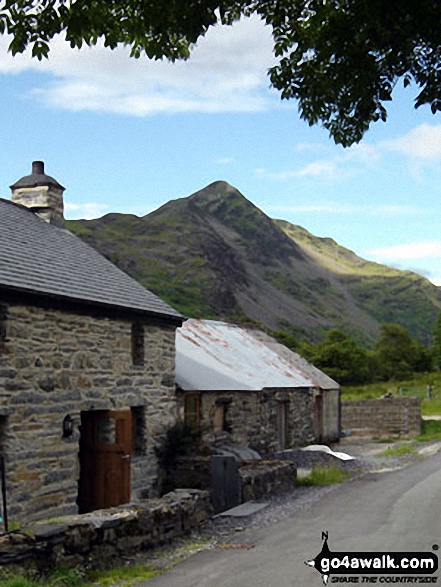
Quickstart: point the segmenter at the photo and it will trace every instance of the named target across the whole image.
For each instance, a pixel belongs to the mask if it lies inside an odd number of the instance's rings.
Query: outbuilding
[[[340,389],[338,384],[304,359],[259,329],[216,321],[190,319],[177,330],[176,349],[176,376],[178,401],[181,417],[190,424],[199,427],[205,440],[215,444],[231,443],[251,447],[265,456],[287,448],[314,443],[326,443],[338,441],[340,436]]]

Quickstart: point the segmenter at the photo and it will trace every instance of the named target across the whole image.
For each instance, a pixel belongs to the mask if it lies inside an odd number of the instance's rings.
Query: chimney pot
[[[12,196],[12,201],[22,205],[30,209],[37,215],[48,222],[58,226],[64,226],[63,207],[63,195],[64,187],[59,184],[54,178],[45,174],[43,161],[32,161],[32,174],[22,178],[11,186]]]
[[[32,164],[32,174],[35,175],[44,175],[44,162],[42,161],[33,161]]]

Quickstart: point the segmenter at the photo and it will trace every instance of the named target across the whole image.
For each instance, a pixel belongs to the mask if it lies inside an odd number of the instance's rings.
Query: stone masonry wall
[[[200,424],[204,440],[210,443],[231,443],[250,447],[256,450],[263,456],[270,455],[280,449],[279,426],[279,411],[281,402],[286,404],[287,415],[286,446],[302,446],[314,440],[312,413],[313,392],[309,389],[293,389],[281,390],[275,389],[265,389],[261,391],[245,391],[229,392],[213,391],[201,392],[201,415]],[[216,409],[220,402],[225,408],[225,425],[223,430],[215,430],[214,425]],[[180,397],[181,410],[183,393]]]
[[[289,462],[275,461],[254,461],[243,462],[239,470],[239,475],[241,483],[241,492],[242,502],[257,500],[278,493],[294,489],[296,485],[297,471],[293,463]]]
[[[395,435],[399,434],[411,436],[417,436],[421,431],[420,399],[416,397],[412,398],[384,398],[376,400],[352,401],[342,402],[342,429],[349,429],[354,433],[374,435]]]
[[[237,463],[241,490],[241,502],[256,500],[274,494],[294,489],[296,485],[297,472],[295,464],[288,459],[281,460],[237,459]],[[208,490],[211,488],[211,456],[188,456],[178,458],[174,475],[175,482],[180,486],[186,487],[190,486]],[[189,482],[191,485],[184,484]]]
[[[71,312],[16,305],[3,306],[3,330],[5,334],[0,350],[0,453],[6,456],[7,491],[10,519],[24,521],[76,513],[79,471],[78,453],[80,433],[79,428],[81,410],[117,410],[138,408],[145,419],[142,432],[143,436],[132,461],[132,497],[147,496],[155,483],[158,472],[154,447],[160,442],[167,427],[174,423],[176,416],[174,389],[175,328],[145,324],[145,365],[139,366],[132,365],[131,346],[131,320],[76,315]],[[74,433],[68,438],[62,438],[62,422],[67,413],[74,419]]]
[[[208,492],[193,490],[177,490],[157,500],[148,500],[134,504],[87,514],[60,518],[53,522],[43,522],[24,528],[24,532],[16,532],[0,536],[0,566],[19,564],[30,564],[42,571],[47,571],[50,566],[99,568],[114,564],[123,557],[159,545],[176,538],[197,527],[207,520],[211,512]]]
[[[322,441],[325,443],[338,442],[340,438],[341,427],[340,418],[340,389],[334,389],[332,390],[327,390],[322,393],[323,401],[323,434]]]

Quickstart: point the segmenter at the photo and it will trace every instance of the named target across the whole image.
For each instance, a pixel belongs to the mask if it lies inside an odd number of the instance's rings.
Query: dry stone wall
[[[1,313],[0,372],[0,454],[6,455],[6,477],[10,519],[23,521],[76,513],[79,472],[79,425],[82,411],[138,409],[137,417],[144,422],[138,431],[142,436],[136,446],[137,450],[132,460],[132,497],[147,496],[154,488],[157,476],[156,445],[161,442],[165,431],[176,419],[174,383],[175,327],[144,323],[145,343],[145,363],[141,366],[133,365],[131,346],[131,318],[110,318],[34,306],[3,304]],[[62,422],[68,413],[74,421],[73,435],[63,439]]]
[[[352,401],[342,402],[342,428],[351,430],[353,434],[380,435],[398,435],[417,436],[421,431],[420,399],[416,397],[411,398],[385,398],[374,400]]]
[[[241,502],[256,500],[274,494],[294,489],[296,485],[297,471],[295,463],[279,460],[237,459],[238,474],[239,478]],[[191,482],[195,487],[210,490],[212,485],[211,470],[211,456],[196,456],[194,457],[180,457],[177,461],[174,479],[177,484]]]
[[[257,500],[271,495],[294,489],[296,485],[297,471],[293,463],[289,462],[275,461],[253,461],[244,461],[239,470],[239,474],[241,485],[241,490],[242,502]]]
[[[169,493],[161,499],[148,500],[134,504],[88,514],[64,517],[51,522],[42,522],[26,528],[22,531],[0,536],[0,566],[29,563],[46,572],[51,566],[70,567],[81,566],[87,568],[104,567],[141,550],[154,547],[176,538],[203,524],[211,513],[208,492],[184,489]]]

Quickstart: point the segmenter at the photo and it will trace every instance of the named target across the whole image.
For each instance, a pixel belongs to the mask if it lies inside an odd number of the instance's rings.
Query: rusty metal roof
[[[309,388],[313,387],[330,388],[322,386],[316,376],[318,372],[330,381],[333,389],[338,388],[337,384],[318,370],[307,372],[303,363],[309,364],[296,354],[269,337],[274,346],[252,334],[260,331],[218,321],[190,319],[177,329],[176,344],[176,383],[185,391],[236,390],[260,390],[266,388]],[[297,364],[303,365],[303,369]]]

